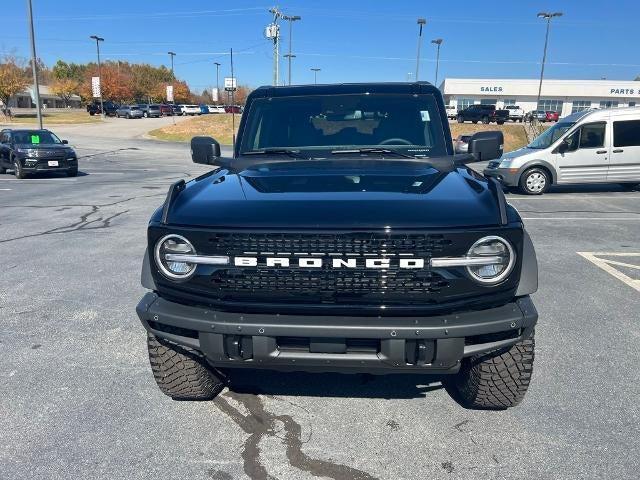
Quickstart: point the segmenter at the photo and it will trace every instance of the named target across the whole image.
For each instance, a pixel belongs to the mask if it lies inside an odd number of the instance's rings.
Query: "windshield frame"
[[[236,143],[235,155],[242,156],[250,152],[266,149],[287,149],[306,154],[310,158],[326,158],[331,157],[333,151],[339,150],[378,149],[390,150],[417,158],[443,157],[449,154],[447,142],[447,133],[445,128],[441,102],[434,93],[428,92],[407,95],[403,92],[386,92],[376,93],[354,92],[330,94],[325,92],[319,93],[293,95],[257,97],[249,102],[245,109],[246,113],[243,117],[240,133],[240,141]],[[349,101],[359,102],[361,99],[390,97],[389,102],[393,105],[392,97],[415,99],[417,111],[422,112],[422,107],[427,109],[429,117],[425,122],[431,122],[431,126],[423,126],[428,129],[433,145],[363,143],[352,144],[348,143],[309,145],[291,145],[263,146],[252,148],[255,143],[255,137],[260,128],[258,118],[263,115],[258,109],[264,104],[274,101],[285,101],[289,99],[307,99],[311,97],[321,102],[323,97],[329,98],[344,97],[353,97]],[[366,101],[364,105],[358,104],[354,112],[369,112]],[[373,101],[370,109],[374,111],[384,111],[384,106],[378,108]],[[295,143],[287,141],[281,143]],[[378,155],[375,151],[371,155]]]
[[[526,146],[526,148],[537,150],[544,150],[550,148],[568,134],[576,124],[576,122],[561,121],[556,123],[551,127],[546,130]],[[554,138],[555,133],[559,130],[562,130],[560,134]],[[547,136],[549,139],[547,142]],[[542,142],[546,142],[543,145]]]

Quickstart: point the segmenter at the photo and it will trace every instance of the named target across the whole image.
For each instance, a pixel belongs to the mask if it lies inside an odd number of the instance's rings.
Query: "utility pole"
[[[317,84],[317,72],[321,71],[321,69],[319,68],[311,68],[310,70],[314,72],[314,84]]]
[[[220,105],[219,104],[220,102],[220,98],[219,79],[219,68],[222,64],[218,62],[214,62],[214,63],[216,67],[216,89],[217,95],[216,104]]]
[[[423,27],[426,23],[426,19],[422,18],[418,18],[417,23],[419,26],[419,31],[417,49],[416,67],[415,72],[415,81],[417,82],[419,79],[420,50],[421,50],[422,37]]]
[[[36,60],[37,62],[35,43],[35,37],[33,19],[32,4],[31,0],[27,0],[28,13],[28,17],[30,28],[30,37],[32,60],[32,72],[34,84],[34,93],[37,112],[37,117],[39,129],[43,129],[43,124],[40,100],[37,66]],[[8,108],[7,104],[4,108]]]
[[[175,125],[175,113],[174,109],[175,105],[175,86],[174,63],[174,58],[176,54],[176,53],[172,51],[168,51],[170,52],[167,52],[170,57],[171,69],[171,77],[172,83],[173,97],[172,104],[171,102],[172,108],[171,115],[173,124]]]
[[[101,78],[101,66],[100,55],[99,42],[103,42],[105,39],[95,35],[89,36],[96,41],[97,52],[98,70],[98,74],[100,90],[100,100],[101,116],[104,121],[105,116],[103,104],[103,97],[102,92],[103,88]]]
[[[435,77],[435,81],[434,86],[438,87],[437,83],[438,81],[439,65],[440,49],[442,42],[443,44],[443,40],[442,38],[438,38],[431,41],[432,44],[436,44],[437,48],[436,64]]]
[[[300,16],[281,15],[282,19],[289,21],[289,49],[288,54],[284,56],[288,59],[288,85],[291,85],[291,66],[292,58],[295,58],[295,55],[292,54],[292,25],[294,21],[302,20]]]
[[[235,125],[235,86],[232,87],[231,94],[231,100],[232,122],[232,147],[233,155],[235,155],[235,146],[236,142]],[[231,47],[230,52],[231,74],[232,81],[235,83],[236,82],[234,74],[233,49]]]
[[[280,31],[278,21],[282,16],[282,12],[277,7],[273,7],[268,11],[273,14],[273,22],[267,26],[265,33],[267,38],[272,40],[274,48],[273,57],[273,82],[274,86],[279,86],[279,68],[280,46]]]
[[[564,14],[561,12],[541,12],[537,14],[537,18],[542,18],[547,21],[544,48],[541,69],[539,85],[537,100],[536,110],[539,109],[539,105],[541,96],[541,91],[543,79],[546,60],[547,51],[549,35],[551,19],[555,17],[559,17]]]

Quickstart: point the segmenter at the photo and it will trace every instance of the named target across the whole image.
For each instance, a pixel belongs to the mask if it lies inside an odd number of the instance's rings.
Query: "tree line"
[[[109,100],[119,103],[130,103],[134,102],[155,103],[166,102],[166,85],[173,85],[175,103],[214,103],[210,92],[206,89],[200,94],[192,92],[185,81],[175,78],[170,69],[164,66],[157,67],[149,64],[107,60],[101,64],[100,71],[102,96],[104,100]],[[83,64],[58,60],[50,69],[39,59],[36,64],[38,69],[40,84],[48,85],[52,93],[62,98],[66,105],[77,94],[85,104],[93,100],[91,84],[92,77],[98,76],[98,65],[94,62]],[[24,91],[32,82],[31,66],[30,62],[21,63],[15,56],[5,56],[0,62],[0,99],[6,106],[11,97]],[[250,89],[240,85],[235,93],[235,103],[243,104]],[[220,103],[227,103],[226,92],[221,92]]]

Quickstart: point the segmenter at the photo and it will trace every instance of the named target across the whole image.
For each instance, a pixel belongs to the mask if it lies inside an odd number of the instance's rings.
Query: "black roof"
[[[1,132],[8,132],[6,131],[13,132],[50,132],[51,134],[51,131],[47,129],[43,129],[33,128],[32,129],[28,128],[5,128],[1,130],[0,131]]]
[[[439,93],[438,89],[428,82],[372,82],[370,83],[350,83],[328,84],[312,84],[284,86],[262,86],[253,91],[251,96],[258,97],[289,96],[335,94],[382,93],[412,94],[417,93]]]

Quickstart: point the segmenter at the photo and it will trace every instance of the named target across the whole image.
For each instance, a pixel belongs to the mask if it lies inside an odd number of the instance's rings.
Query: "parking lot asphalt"
[[[446,395],[437,378],[429,377],[240,372],[219,398],[210,402],[175,402],[159,393],[148,365],[144,331],[133,310],[144,291],[139,282],[147,219],[162,202],[170,182],[199,175],[208,168],[190,163],[188,146],[123,136],[114,141],[76,126],[58,132],[78,148],[81,174],[77,178],[39,177],[18,181],[11,175],[0,175],[0,345],[3,361],[0,365],[0,479],[190,478],[195,479],[293,479],[554,478],[637,478],[640,467],[640,348],[640,192],[624,192],[616,186],[561,188],[541,197],[507,196],[523,216],[538,252],[541,289],[533,296],[540,315],[533,382],[522,406],[502,412],[464,410]],[[625,275],[616,276],[602,264]]]

